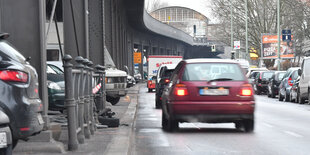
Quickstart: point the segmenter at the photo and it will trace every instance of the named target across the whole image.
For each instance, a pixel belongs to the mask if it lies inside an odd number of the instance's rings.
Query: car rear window
[[[274,72],[264,72],[262,78],[265,79],[269,79],[273,76]]]
[[[0,41],[0,56],[4,58],[9,57],[14,60],[20,62],[25,62],[25,57],[18,52],[11,44],[5,41]]]
[[[279,73],[278,78],[280,80],[282,80],[285,74],[286,73]]]
[[[240,67],[236,64],[230,63],[196,63],[192,64],[187,64],[182,78],[184,82],[185,81],[207,81],[221,79],[226,79],[230,81],[242,81],[244,80],[244,76],[242,71]]]

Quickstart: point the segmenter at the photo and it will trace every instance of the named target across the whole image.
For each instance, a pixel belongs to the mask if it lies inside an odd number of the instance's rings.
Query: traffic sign
[[[141,52],[134,52],[134,63],[137,64],[142,62],[141,59]]]
[[[211,47],[211,51],[214,52],[216,52],[216,48],[215,45],[212,45]]]
[[[291,30],[282,30],[282,41],[291,41]]]
[[[234,41],[234,49],[240,49],[240,41]]]

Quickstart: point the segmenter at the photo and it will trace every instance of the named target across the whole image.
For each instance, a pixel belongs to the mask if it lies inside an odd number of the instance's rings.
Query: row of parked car
[[[290,68],[286,71],[276,71],[268,70],[264,68],[251,69],[248,74],[249,81],[252,83],[255,93],[259,95],[265,93],[270,97],[274,98],[278,96],[279,101],[289,101],[298,103],[303,104],[310,98],[310,57],[305,57],[301,66],[302,67],[294,67]]]

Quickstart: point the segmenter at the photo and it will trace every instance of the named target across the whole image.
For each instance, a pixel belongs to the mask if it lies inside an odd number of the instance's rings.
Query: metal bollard
[[[92,65],[93,67],[93,62],[91,61],[90,60],[88,64],[87,64],[89,68],[89,83],[88,88],[89,88],[88,92],[90,97],[89,108],[90,124],[90,129],[91,135],[94,135],[95,129],[95,125],[94,112],[93,114],[94,108],[94,94],[92,93],[93,83],[93,70]]]
[[[73,85],[72,76],[72,69],[73,65],[69,62],[73,59],[72,58],[70,55],[65,55],[63,59],[64,63],[64,67],[65,85],[65,105],[67,109],[68,121],[68,138],[69,136],[68,143],[68,150],[72,151],[78,149],[78,144],[76,130],[76,113],[75,111],[76,105],[74,101]]]
[[[84,59],[83,63],[84,67],[83,78],[84,76],[83,83],[84,91],[83,89],[84,101],[84,121],[85,127],[84,125],[85,138],[90,139],[90,134],[91,136],[90,129],[90,124],[89,119],[90,121],[89,112],[89,103],[90,97],[88,93],[89,91],[89,67],[87,66],[89,62],[89,60],[88,59]]]
[[[78,115],[77,113],[78,119],[78,126],[80,130],[78,133],[78,140],[80,144],[83,144],[85,141],[84,124],[84,95],[83,97],[84,86],[83,82],[84,78],[83,74],[84,70],[84,65],[82,64],[84,60],[83,57],[79,56],[75,58],[75,60],[77,63],[76,67],[79,71],[79,80],[78,84],[79,84],[77,89],[79,89],[78,94]]]
[[[104,95],[105,97],[104,86],[105,88],[104,84],[105,82],[104,72],[105,68],[104,67],[100,65],[96,65],[95,67],[97,71],[96,72],[98,75],[99,73],[99,82],[101,83],[101,87],[98,94],[99,94],[96,105],[99,115],[104,111],[105,107],[105,99]]]

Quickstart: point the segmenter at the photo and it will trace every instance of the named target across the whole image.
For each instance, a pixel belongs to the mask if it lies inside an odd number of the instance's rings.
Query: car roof
[[[198,59],[190,59],[184,60],[185,62],[190,64],[191,63],[202,63],[209,62],[214,63],[212,62],[221,63],[230,63],[239,64],[237,61],[229,59],[216,59],[204,58],[200,58]]]

